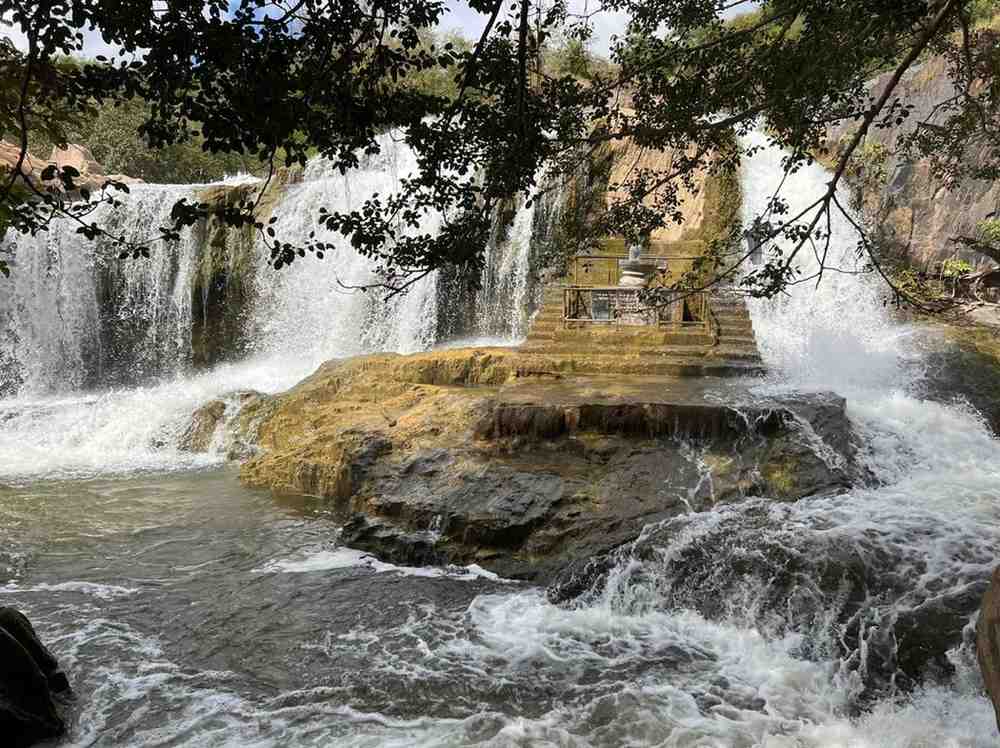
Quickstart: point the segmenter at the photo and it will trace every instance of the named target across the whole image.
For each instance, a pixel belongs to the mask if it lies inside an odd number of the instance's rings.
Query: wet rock
[[[0,607],[0,662],[4,663],[0,675],[0,735],[4,736],[4,744],[16,748],[61,735],[66,728],[52,695],[69,692],[69,685],[65,675],[60,671],[56,659],[40,641],[27,618],[14,608]]]
[[[1000,434],[1000,389],[996,386],[1000,378],[1000,349],[996,332],[988,328],[949,326],[941,325],[945,335],[928,335],[924,342],[928,349],[922,357],[923,375],[919,383],[921,397],[948,403],[961,402],[975,407],[995,434]]]
[[[196,410],[192,416],[189,425],[180,439],[179,448],[184,451],[199,453],[204,453],[208,452],[215,433],[225,416],[226,410],[226,404],[223,400],[219,399],[205,404]]]
[[[256,439],[255,425],[262,411],[265,411],[271,397],[252,390],[244,390],[227,394],[220,398],[205,403],[194,412],[178,443],[178,449],[195,453],[208,453],[219,429],[223,427],[230,427],[227,436],[229,446],[227,454],[229,459],[240,459],[253,453],[253,448],[247,445]]]
[[[843,398],[821,394],[783,400],[759,400],[734,383],[640,377],[542,379],[525,375],[517,352],[450,350],[410,356],[368,356],[327,364],[287,393],[243,410],[257,413],[255,452],[242,466],[241,477],[248,485],[327,498],[352,529],[347,543],[401,564],[431,552],[453,564],[476,563],[505,576],[545,581],[567,564],[606,552],[638,537],[646,525],[755,495],[784,500],[843,490],[853,479],[853,456]],[[376,533],[362,519],[377,524]]]
[[[369,519],[363,515],[356,515],[341,528],[340,541],[346,545],[372,553],[382,559],[401,566],[427,566],[445,564],[448,560],[446,555],[436,549],[437,535],[432,532],[406,532],[393,525]]]
[[[998,727],[1000,727],[1000,565],[994,571],[991,583],[983,599],[977,626],[977,655],[985,686],[988,693],[993,702],[997,718]]]
[[[826,526],[817,532],[801,521],[793,506],[760,499],[749,499],[707,515],[684,514],[647,528],[639,538],[605,554],[571,564],[557,575],[547,589],[548,600],[558,604],[574,601],[584,604],[603,602],[666,610],[691,609],[712,620],[730,620],[779,638],[791,633],[801,637],[799,655],[814,660],[839,659],[845,671],[857,671],[862,687],[853,696],[857,709],[897,689],[908,690],[929,679],[947,678],[955,673],[948,652],[963,641],[963,630],[976,609],[984,585],[975,580],[914,593],[912,578],[923,570],[893,542],[886,542],[876,533],[859,538],[841,535]]]

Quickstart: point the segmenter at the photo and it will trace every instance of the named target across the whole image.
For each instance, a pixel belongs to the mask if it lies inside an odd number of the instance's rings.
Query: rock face
[[[27,618],[14,608],[0,607],[0,660],[3,664],[0,674],[0,731],[5,745],[15,748],[59,736],[66,728],[53,699],[53,694],[69,692],[69,685],[65,675],[59,670],[57,661],[40,641]]]
[[[986,689],[995,707],[998,725],[1000,729],[1000,565],[994,571],[991,583],[983,599],[977,626],[977,655]]]
[[[42,171],[51,164],[61,170],[65,166],[70,166],[76,169],[80,176],[74,180],[80,187],[86,187],[92,191],[99,189],[109,180],[130,184],[143,182],[142,180],[120,174],[105,175],[101,166],[93,157],[89,149],[82,145],[68,144],[66,148],[54,148],[48,160],[42,159],[29,153],[25,155],[24,159],[20,159],[20,146],[6,141],[0,141],[0,171],[13,171],[21,161],[20,172],[36,184],[42,184]],[[45,184],[54,185],[54,181]]]
[[[544,580],[571,561],[607,551],[637,536],[646,524],[754,494],[789,500],[847,488],[855,474],[843,399],[828,394],[784,402],[753,400],[740,385],[724,380],[668,380],[661,378],[578,378],[548,367],[540,358],[505,349],[444,351],[410,356],[379,355],[326,364],[297,387],[257,408],[257,453],[243,465],[241,475],[248,485],[329,498],[345,518],[344,542],[398,562],[478,563],[506,576]]]
[[[940,57],[933,57],[906,75],[898,90],[902,104],[914,107],[902,125],[882,129],[874,128],[868,135],[861,157],[862,171],[854,181],[862,185],[866,211],[878,227],[881,240],[906,258],[911,265],[924,269],[956,255],[957,247],[949,241],[956,236],[975,236],[977,222],[994,216],[1000,202],[1000,182],[966,179],[949,189],[931,174],[930,164],[925,160],[914,162],[906,160],[896,151],[901,138],[934,113],[929,122],[941,125],[948,109],[935,113],[937,104],[956,95],[957,91],[947,73],[947,61]],[[849,126],[832,129],[827,145],[831,156],[854,134]],[[963,249],[957,255],[976,266],[991,265],[983,255]],[[984,163],[990,156],[985,150],[970,149],[965,158],[970,165]],[[880,93],[888,83],[892,73],[886,73],[872,82],[873,95]]]

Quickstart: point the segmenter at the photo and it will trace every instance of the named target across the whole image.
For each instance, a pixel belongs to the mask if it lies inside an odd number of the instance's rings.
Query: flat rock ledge
[[[753,397],[746,381],[629,376],[583,376],[538,356],[522,356],[514,349],[464,349],[403,356],[381,354],[328,363],[293,389],[274,397],[249,397],[231,426],[242,462],[241,479],[250,486],[329,499],[343,519],[342,542],[394,562],[410,564],[476,563],[504,576],[544,582],[570,562],[599,554],[635,538],[646,524],[749,496],[786,500],[845,490],[857,476],[844,399],[829,393],[782,399]]]

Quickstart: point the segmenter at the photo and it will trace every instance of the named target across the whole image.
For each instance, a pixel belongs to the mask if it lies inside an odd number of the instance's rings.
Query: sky
[[[471,10],[467,4],[458,0],[447,0],[447,12],[440,26],[443,31],[457,31],[468,39],[477,39],[481,33],[486,21],[486,16]],[[629,17],[624,13],[612,11],[600,11],[592,16],[593,33],[590,43],[591,51],[602,56],[608,56],[611,38],[615,35],[621,35]],[[84,30],[84,43],[82,54],[87,57],[95,57],[99,55],[113,56],[115,49],[103,40],[99,32]],[[19,49],[26,49],[26,38],[19,30],[0,18],[0,35],[10,38]],[[570,13],[592,13],[600,7],[600,0],[567,0]],[[739,8],[727,15],[739,14]]]
[[[477,39],[484,28],[486,16],[471,10],[466,3],[455,0],[448,0],[446,14],[440,26],[443,31],[456,31],[470,39]],[[607,56],[611,34],[620,33],[624,28],[627,18],[623,13],[603,12],[594,17],[594,33],[591,43],[592,51]],[[83,56],[92,58],[99,55],[112,56],[115,50],[103,40],[99,32],[84,30]],[[27,43],[24,34],[5,20],[0,19],[0,36],[10,38],[19,49],[26,49]],[[572,12],[592,11],[597,5],[597,0],[570,0],[569,7]]]

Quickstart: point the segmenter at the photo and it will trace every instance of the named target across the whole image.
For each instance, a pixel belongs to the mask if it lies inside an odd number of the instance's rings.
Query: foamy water
[[[67,745],[292,746],[630,746],[810,748],[977,748],[997,745],[998,732],[968,644],[974,613],[962,614],[947,657],[954,672],[895,692],[873,674],[896,626],[935,604],[963,607],[982,588],[1000,549],[1000,445],[973,410],[918,398],[919,354],[910,348],[914,331],[893,321],[883,305],[884,289],[870,276],[830,274],[818,291],[804,286],[777,300],[751,302],[751,311],[770,377],[757,385],[763,392],[832,389],[846,397],[862,464],[871,477],[849,493],[781,503],[758,497],[647,529],[645,554],[625,555],[603,587],[575,603],[555,605],[537,588],[505,582],[479,567],[435,568],[396,566],[336,543],[337,523],[326,507],[241,489],[233,474],[215,469],[221,455],[189,456],[176,450],[176,439],[196,405],[232,389],[280,390],[304,376],[320,357],[366,349],[364,306],[316,286],[317,301],[292,298],[292,286],[274,286],[275,305],[289,325],[304,320],[283,342],[277,326],[264,336],[279,354],[135,389],[0,401],[0,481],[9,485],[0,491],[0,593],[30,614],[67,669],[79,696]],[[420,303],[407,300],[379,322],[381,340],[403,349],[428,345]],[[752,218],[780,175],[780,153],[765,149],[744,164],[745,218]],[[404,162],[374,163],[357,183],[322,174],[327,186],[298,194],[304,207],[327,192],[355,202],[367,183],[392,182]],[[847,602],[824,575],[845,558],[864,574],[868,597]],[[791,176],[786,193],[796,202],[821,191],[828,175],[812,166]],[[837,262],[851,262],[854,242],[844,222],[834,225]],[[516,218],[512,236],[521,242],[532,217]],[[521,260],[497,253],[503,267],[522,267]],[[367,271],[347,261],[341,272]]]

